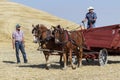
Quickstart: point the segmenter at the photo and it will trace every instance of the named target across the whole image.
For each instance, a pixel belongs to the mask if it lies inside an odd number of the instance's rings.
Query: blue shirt
[[[95,27],[95,22],[97,22],[93,19],[97,19],[97,16],[95,12],[91,13],[89,11],[86,15],[86,17],[85,17],[88,21],[88,26],[86,27],[90,28],[90,26]]]

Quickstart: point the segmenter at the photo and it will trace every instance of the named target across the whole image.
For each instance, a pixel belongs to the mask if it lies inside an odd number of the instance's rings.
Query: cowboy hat
[[[91,7],[91,6],[86,9],[90,10],[94,10],[94,7]]]

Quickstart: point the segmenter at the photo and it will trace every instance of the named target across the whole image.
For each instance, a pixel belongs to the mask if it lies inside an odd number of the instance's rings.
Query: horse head
[[[35,43],[37,43],[37,37],[36,32],[37,34],[37,29],[35,25],[32,25],[33,30],[32,28],[33,41]]]
[[[35,42],[37,40],[43,41],[51,39],[51,32],[47,27],[42,24],[38,25],[40,24],[36,25],[34,28],[33,26],[32,33],[34,37]]]
[[[41,32],[40,25],[38,23],[35,27],[35,25],[32,25],[33,29],[32,30],[33,38],[33,42],[37,43],[40,38],[41,34]]]
[[[54,33],[53,31],[54,35],[55,41],[56,44],[60,44],[65,41],[65,40],[68,35],[66,35],[66,30],[65,30],[62,28],[61,27],[59,24],[58,26],[54,27]]]

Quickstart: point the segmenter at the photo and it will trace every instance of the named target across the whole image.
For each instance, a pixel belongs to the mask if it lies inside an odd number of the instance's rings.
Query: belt
[[[15,40],[15,42],[23,42],[21,41]]]

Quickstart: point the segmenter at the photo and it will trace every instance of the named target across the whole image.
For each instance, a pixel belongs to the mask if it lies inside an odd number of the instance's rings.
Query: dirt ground
[[[58,65],[59,60],[59,56],[51,56],[50,58],[51,66],[50,70],[47,70],[43,67],[45,67],[45,62],[44,55],[40,52],[36,50],[37,46],[36,44],[30,43],[26,44],[26,51],[28,59],[28,63],[26,64],[23,63],[23,59],[21,54],[20,53],[21,62],[20,64],[16,64],[16,60],[15,53],[10,43],[0,43],[0,80],[120,80],[120,56],[111,56],[107,57],[109,58],[108,64],[105,66],[100,67],[97,63],[97,60],[94,64],[93,62],[87,63],[83,58],[83,66],[74,70],[73,70],[69,67],[68,66],[67,70],[62,70],[59,64]]]

